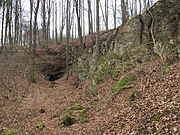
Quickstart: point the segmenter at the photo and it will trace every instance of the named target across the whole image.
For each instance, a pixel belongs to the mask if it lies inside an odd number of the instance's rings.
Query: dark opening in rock
[[[59,72],[61,73],[53,74],[45,74],[45,79],[49,81],[55,81],[63,77],[65,73],[63,72]]]

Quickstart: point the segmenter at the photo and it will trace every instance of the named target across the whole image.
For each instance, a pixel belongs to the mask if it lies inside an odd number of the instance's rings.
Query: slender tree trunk
[[[5,51],[6,51],[7,43],[7,39],[8,25],[10,20],[9,17],[9,15],[10,3],[11,2],[7,1],[6,6],[6,18],[5,29],[4,42]]]
[[[58,38],[57,25],[57,3],[55,3],[55,37],[56,45],[58,42]]]
[[[80,51],[82,54],[83,50],[83,42],[82,33],[81,20],[81,9],[80,4],[81,6],[80,2],[81,4],[80,0],[78,3],[78,0],[75,1],[76,9],[77,20],[78,26],[78,33],[80,45]]]
[[[106,28],[106,22],[105,17],[102,6],[101,2],[100,1],[100,6],[102,15],[105,28]]]
[[[91,0],[87,0],[88,4],[88,16],[89,30],[89,34],[92,34],[93,32],[93,22],[92,15],[91,4]]]
[[[19,17],[20,15],[19,20],[19,24],[20,26],[19,35],[20,33],[19,38],[19,43],[22,48],[23,43],[22,39],[23,35],[22,37],[23,33],[23,28],[22,15],[22,5],[21,0],[19,0]]]
[[[97,70],[98,63],[99,59],[99,0],[96,0],[96,43],[93,49],[94,49],[93,52],[92,58],[91,69],[90,68],[91,72],[95,72],[93,71]]]
[[[114,28],[116,28],[116,18],[117,6],[117,0],[114,0],[114,5],[115,3],[114,8]]]
[[[16,0],[15,5],[15,17],[14,24],[15,22],[14,27],[14,44],[17,45],[19,37],[18,38],[19,34],[19,2],[20,1]]]
[[[137,0],[134,0],[133,4],[134,2],[134,16],[138,15],[137,14]]]
[[[47,32],[46,36],[47,34],[47,40],[48,38],[47,42],[50,43],[50,38],[51,40],[50,35],[50,26],[51,12],[51,0],[49,0],[48,7],[48,17],[47,28]]]
[[[108,8],[108,0],[105,0],[105,26],[107,31],[108,29],[108,19],[109,15]]]
[[[47,34],[46,21],[46,0],[43,0],[42,3],[42,32],[43,38],[42,36],[43,44],[42,42],[43,46],[42,44],[43,47],[47,47],[47,39],[46,32]]]
[[[122,18],[122,24],[126,23],[127,19],[127,11],[126,7],[125,0],[121,0],[121,4]]]
[[[37,1],[34,13],[34,17],[33,32],[33,45],[31,49],[32,49],[31,52],[31,65],[30,78],[30,82],[33,83],[35,82],[35,65],[36,67],[35,62],[36,54],[37,40],[37,18],[39,6],[40,0],[37,0]],[[32,7],[31,8],[32,10]],[[32,14],[32,11],[31,12]]]
[[[4,35],[4,21],[5,17],[4,19],[5,15],[5,2],[4,0],[3,5],[2,18],[2,20],[1,29],[2,27],[1,32],[1,46],[4,47],[4,37],[3,39]]]
[[[70,36],[69,31],[69,0],[67,0],[66,5],[66,11],[67,9],[66,16],[66,80],[68,80],[69,76],[69,34]]]

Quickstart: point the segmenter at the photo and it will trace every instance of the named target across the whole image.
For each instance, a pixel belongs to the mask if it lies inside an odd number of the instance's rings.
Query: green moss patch
[[[4,133],[0,133],[0,135],[15,135],[15,132],[12,130],[8,130],[8,131]]]
[[[113,89],[113,95],[116,95],[120,93],[126,89],[130,87],[127,86],[130,85],[133,81],[137,80],[137,78],[136,74],[128,74],[130,75],[122,76],[117,83],[113,88],[112,91]]]
[[[165,67],[163,70],[163,74],[169,73],[170,72],[170,68],[169,67]]]
[[[135,101],[139,92],[140,91],[133,91],[131,95],[130,96],[129,100],[131,101]]]
[[[152,123],[154,121],[158,121],[165,115],[158,113],[153,115],[149,118],[148,123]]]
[[[70,108],[69,110],[73,111],[78,110],[82,110],[86,108],[82,105],[77,104],[79,105],[75,105],[71,107]]]
[[[45,125],[43,124],[38,124],[37,123],[36,128],[40,129],[44,129],[45,127]]]
[[[80,104],[76,105],[75,105],[69,108],[68,110],[68,114],[61,120],[60,125],[62,127],[69,126],[74,124],[78,122],[83,123],[87,123],[89,121],[89,117],[87,113],[87,110],[88,108],[82,105],[78,105]]]

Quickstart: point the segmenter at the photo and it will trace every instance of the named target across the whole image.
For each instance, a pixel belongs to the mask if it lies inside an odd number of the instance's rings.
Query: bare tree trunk
[[[105,26],[107,31],[108,29],[108,19],[109,15],[108,8],[108,0],[105,0]]]
[[[43,44],[42,42],[43,46],[42,44],[43,47],[47,47],[47,39],[46,32],[47,34],[46,21],[46,0],[43,0],[42,3],[42,32],[43,38],[42,36]]]
[[[92,58],[91,69],[90,68],[91,72],[95,72],[93,71],[97,70],[98,63],[99,57],[99,0],[96,0],[96,43],[93,49],[94,49],[93,52]]]
[[[57,25],[57,3],[55,3],[55,37],[56,45],[58,42],[58,38]]]
[[[12,35],[12,27],[11,29],[12,23],[12,3],[13,5],[12,0],[10,0],[10,8],[9,12],[10,10],[9,15],[9,34],[8,32],[9,39],[9,43],[11,50],[12,48],[12,42],[13,44]]]
[[[54,4],[55,6],[54,1],[52,1],[52,43],[56,42],[55,41],[55,20],[54,22],[55,18],[55,14],[53,13],[55,13],[55,9],[54,6],[55,8]]]
[[[67,9],[66,16],[66,80],[68,80],[69,76],[69,34],[70,36],[69,31],[69,0],[67,0],[66,3],[66,11]]]
[[[100,1],[100,6],[103,19],[104,25],[106,28],[106,22],[105,17],[102,6],[101,2]]]
[[[88,4],[88,16],[89,30],[89,34],[92,34],[93,32],[93,22],[92,15],[91,4],[91,0],[87,0]]]
[[[63,31],[65,26],[64,19],[65,19],[64,14],[65,10],[64,6],[64,2],[62,0],[61,9],[61,20],[60,33],[60,42],[63,42]]]
[[[137,14],[137,0],[134,0],[133,4],[134,2],[134,16],[138,15]]]
[[[31,63],[30,78],[30,82],[33,83],[35,82],[35,62],[36,54],[37,40],[37,18],[39,6],[40,0],[37,0],[37,1],[34,13],[34,18],[33,33],[33,45],[31,49],[32,49],[31,52]],[[31,0],[29,1],[33,2]],[[31,7],[33,5],[32,3]],[[32,10],[32,7],[31,8]],[[31,12],[32,14],[32,11]]]
[[[50,43],[50,26],[51,12],[51,0],[49,0],[48,7],[48,15],[47,28],[47,33],[46,36],[47,34],[48,43]]]
[[[121,0],[121,4],[122,18],[122,24],[126,23],[127,19],[127,11],[126,7],[125,0]]]
[[[81,1],[79,0],[80,1],[76,0],[75,0],[76,12],[77,17],[78,29],[78,33],[80,45],[80,52],[83,52],[83,43],[82,32],[81,21],[80,23],[81,19],[81,9],[80,4],[81,6]]]
[[[19,34],[19,9],[18,11],[19,7],[19,2],[20,1],[16,0],[15,5],[15,17],[14,24],[15,22],[14,27],[14,31],[15,29],[14,34],[14,44],[16,45],[18,42],[19,36],[18,38]]]
[[[2,16],[2,20],[1,29],[2,27],[1,32],[1,46],[4,47],[4,37],[3,39],[4,35],[4,23],[5,17],[4,19],[5,15],[5,2],[4,0],[2,7],[3,7]]]
[[[29,50],[31,57],[30,61],[31,59],[30,63],[31,62],[29,74],[29,81],[30,83],[35,82],[34,74],[34,70],[33,59],[34,58],[32,52],[32,47],[33,45],[32,38],[33,40],[32,35],[32,26],[33,28],[32,23],[33,8],[33,0],[30,0],[30,28],[29,32],[30,30],[29,37]]]
[[[116,17],[117,8],[116,4],[117,6],[117,2],[118,1],[114,0],[115,3],[114,8],[114,28],[116,28]]]
[[[7,39],[8,25],[10,20],[9,17],[10,19],[9,15],[10,3],[11,2],[7,1],[6,6],[6,17],[5,30],[4,44],[5,49],[4,47],[5,51],[6,50],[7,44]]]
[[[142,7],[141,0],[139,0],[139,14],[141,14]]]
[[[18,28],[20,28],[19,33],[20,34],[19,37],[19,43],[22,48],[23,43],[22,38],[23,32],[23,28],[22,15],[22,5],[21,0],[19,0],[19,17],[20,15],[19,19],[19,23],[20,27]]]

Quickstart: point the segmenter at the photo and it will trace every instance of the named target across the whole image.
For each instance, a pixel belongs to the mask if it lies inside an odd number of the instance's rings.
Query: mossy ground
[[[8,130],[7,132],[3,133],[0,132],[0,135],[15,135],[15,132],[12,130]]]
[[[133,81],[137,80],[137,75],[135,74],[130,74],[128,75],[122,76],[117,83],[113,88],[112,91],[113,89],[113,95],[115,95],[119,94],[124,91],[124,90],[128,88],[128,87]]]
[[[60,123],[60,125],[61,127],[73,125],[73,124],[78,122],[83,123],[87,123],[89,121],[89,117],[87,113],[88,108],[82,105],[78,105],[80,104],[76,105],[75,105],[69,108],[68,113],[62,120]]]

